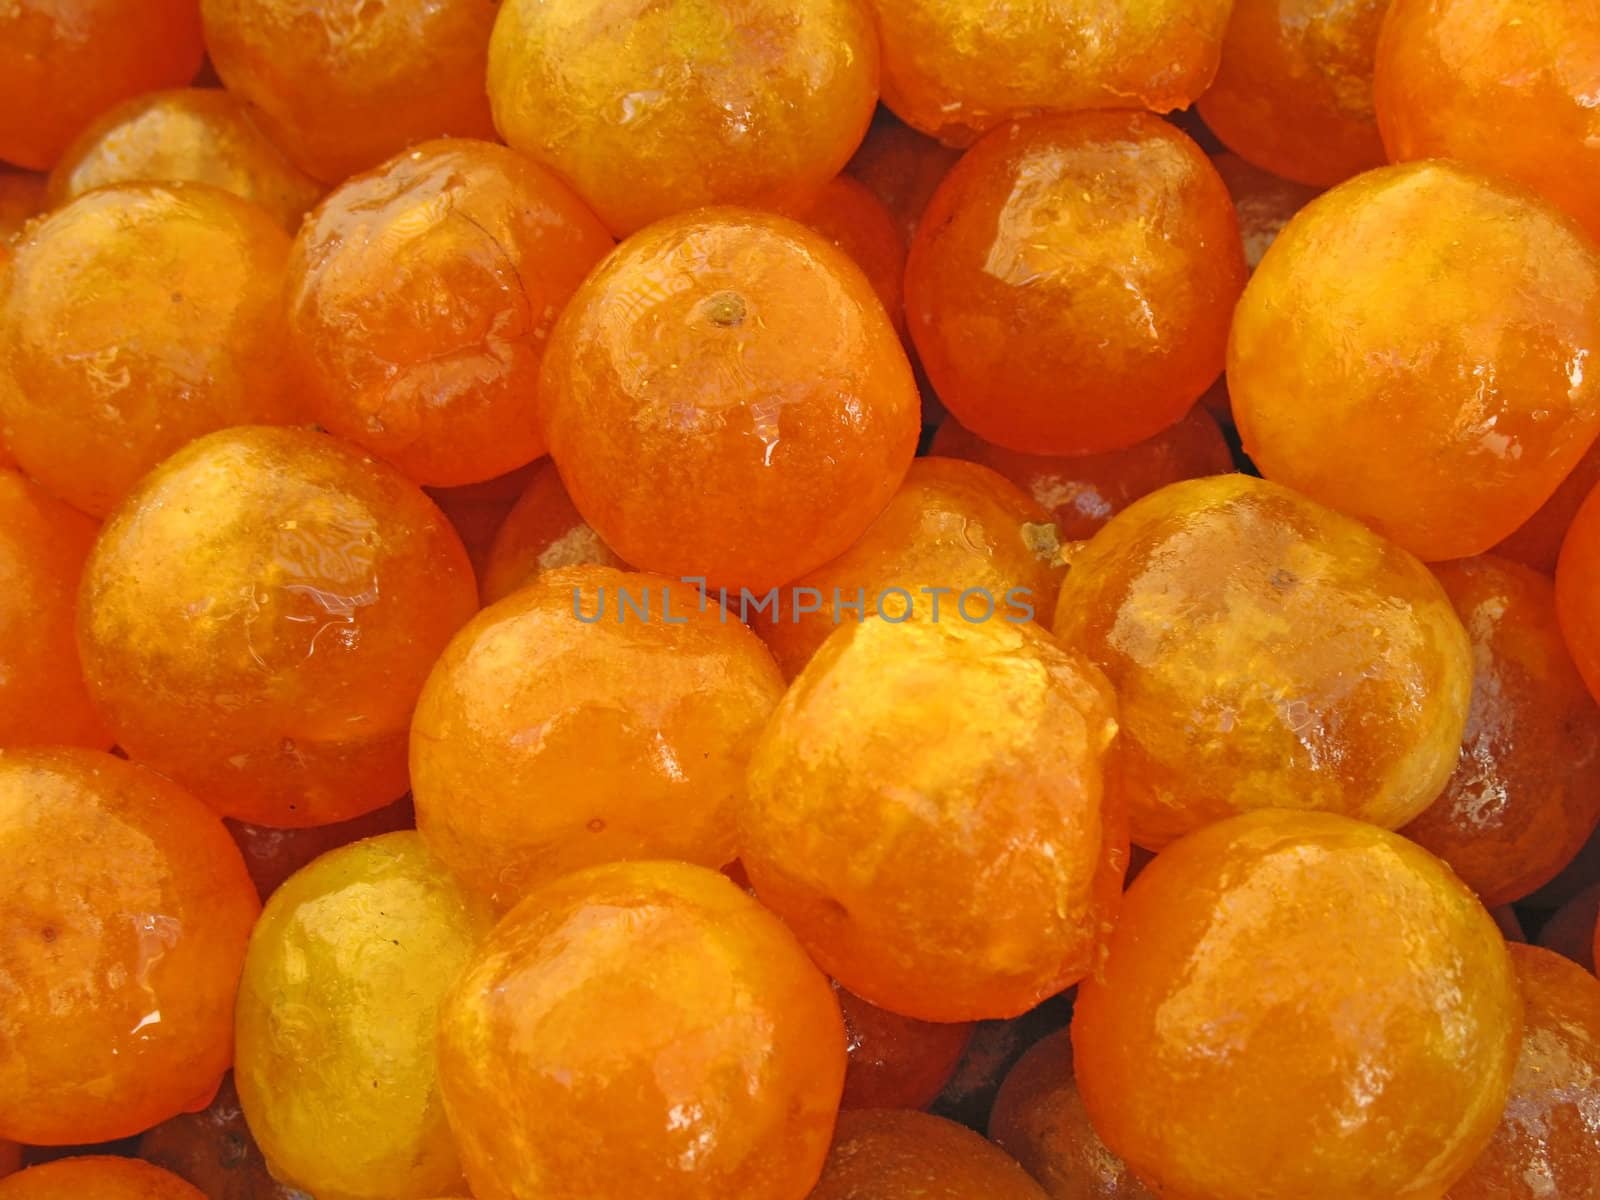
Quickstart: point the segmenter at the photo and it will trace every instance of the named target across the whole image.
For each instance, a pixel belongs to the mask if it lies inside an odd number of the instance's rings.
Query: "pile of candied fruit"
[[[0,1200],[1600,1200],[1600,29],[1600,0],[0,0]]]

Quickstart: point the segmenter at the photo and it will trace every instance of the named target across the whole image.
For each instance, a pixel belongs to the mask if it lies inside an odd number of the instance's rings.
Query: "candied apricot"
[[[502,522],[490,548],[482,576],[484,602],[490,605],[529,583],[543,570],[588,564],[627,569],[576,510],[553,462],[545,460],[534,464],[525,490]]]
[[[892,214],[867,187],[849,175],[840,175],[828,183],[810,206],[801,213],[801,221],[827,239],[856,263],[868,278],[897,330],[904,330],[903,279],[908,246]]]
[[[94,750],[0,750],[0,857],[8,866],[0,890],[0,1046],[0,1138],[45,1145],[90,1143],[134,1134],[191,1106],[204,1106],[228,1065],[232,1047],[234,994],[245,943],[260,906],[243,863],[220,820],[180,787],[148,770]]]
[[[1210,84],[1216,72],[1232,0],[1146,0],[1137,4],[1084,0],[1015,0],[1000,7],[975,0],[874,0],[883,44],[883,100],[906,123],[953,146],[965,146],[1006,121],[1044,110],[1126,108],[1166,111],[1188,107]]]
[[[712,204],[740,204],[799,212],[845,166],[867,128],[878,94],[878,42],[870,17],[859,0],[744,0],[714,5],[698,0],[615,0],[598,7],[592,0],[504,0],[489,45],[488,90],[497,127],[507,143],[563,177],[619,237],[672,214]]]
[[[1512,944],[1510,953],[1525,1002],[1525,1033],[1503,1118],[1488,1147],[1467,1173],[1450,1187],[1446,1200],[1598,1200],[1600,1194],[1600,1054],[1600,983],[1591,973],[1547,950]]]
[[[81,132],[57,162],[48,180],[51,206],[59,206],[96,187],[136,181],[189,181],[212,185],[255,203],[292,234],[324,188],[295,167],[260,129],[247,106],[231,93],[215,88],[186,88],[142,94],[107,111]]]
[[[1471,705],[1457,767],[1441,795],[1401,832],[1442,858],[1490,907],[1523,898],[1551,880],[1578,852],[1600,821],[1600,711],[1568,655],[1557,620],[1554,587],[1548,579],[1521,565],[1489,556],[1437,565],[1434,570],[1471,638],[1475,663]]]
[[[545,452],[536,422],[535,395],[544,345],[562,308],[592,266],[613,247],[608,233],[563,183],[519,154],[497,144],[466,139],[426,142],[339,186],[318,206],[296,237],[287,272],[288,345],[315,417],[324,428],[378,454],[420,483],[447,486],[483,481],[522,465]]]
[[[1112,517],[1134,501],[1173,482],[1234,471],[1232,455],[1215,418],[1204,407],[1196,406],[1183,419],[1151,438],[1121,450],[1081,456],[1048,456],[1010,450],[984,441],[951,417],[944,422],[932,440],[931,453],[977,463],[996,471],[1027,492],[1050,515],[1061,543],[1088,539]]]
[[[423,688],[411,730],[411,774],[419,828],[434,850],[471,886],[504,907],[564,872],[612,860],[669,857],[718,868],[735,858],[733,819],[752,745],[783,692],[783,679],[757,636],[692,587],[662,578],[592,565],[552,570],[478,614],[446,647]]]
[[[330,851],[290,878],[267,902],[245,955],[237,1009],[235,1081],[246,1118],[273,1176],[327,1200],[386,1200],[451,1191],[461,1178],[460,1164],[439,1097],[434,1047],[439,1001],[494,925],[492,909],[469,893],[413,830],[382,835]]]
[[[960,150],[948,147],[903,123],[888,109],[879,107],[862,142],[845,170],[868,188],[885,207],[895,221],[905,243],[909,245],[921,217],[938,186],[960,155]]]
[[[1518,181],[1542,193],[1600,237],[1600,197],[1592,183],[1600,169],[1600,118],[1594,98],[1600,83],[1600,15],[1588,0],[1392,0],[1376,55],[1376,115],[1391,160],[1450,158]]]
[[[5,254],[5,242],[19,234],[30,219],[43,212],[47,206],[47,176],[41,173],[12,170],[0,165],[0,255]]]
[[[207,47],[216,70],[228,89],[252,106],[265,132],[306,174],[330,184],[372,167],[414,143],[440,136],[489,137],[493,131],[483,80],[495,6],[476,0],[201,0]]]
[[[904,289],[908,322],[919,356],[941,400],[958,419],[981,437],[1011,449],[1050,454],[1086,454],[1123,448],[1150,437],[1181,419],[1222,371],[1229,316],[1247,276],[1237,220],[1228,191],[1200,148],[1168,122],[1144,113],[1089,112],[1042,117],[1000,127],[967,153],[937,189],[911,247]]]
[[[1154,1200],[1154,1196],[1115,1154],[1110,1152],[1093,1129],[1074,1078],[1070,1031],[1063,1029],[1037,1042],[1010,1070],[1000,1088],[988,1124],[989,1137],[1020,1163],[1040,1184],[1053,1200]]]
[[[1119,693],[1118,769],[1109,784],[1126,802],[1134,842],[1153,850],[1207,823],[1250,809],[1284,807],[1333,811],[1395,829],[1418,815],[1443,789],[1457,763],[1473,678],[1472,646],[1440,583],[1414,557],[1356,522],[1271,482],[1237,474],[1176,483],[1129,506],[1074,555],[1059,600],[1054,632],[1104,670]]]
[[[1310,186],[1330,186],[1387,161],[1374,110],[1373,73],[1379,35],[1390,0],[1234,0],[1216,78],[1195,106],[1207,125],[1232,151],[1272,174]]]
[[[411,796],[407,795],[390,804],[349,820],[316,826],[289,829],[252,824],[228,818],[224,822],[240,851],[259,895],[263,902],[292,875],[328,851],[377,835],[416,828]]]
[[[96,523],[49,495],[15,471],[0,469],[0,745],[75,745],[105,750],[112,741],[92,706],[82,676],[75,637],[77,594],[83,566],[98,531]]]
[[[1495,555],[1521,563],[1550,576],[1554,576],[1563,542],[1572,523],[1587,496],[1600,482],[1600,442],[1595,442],[1540,509],[1517,529],[1492,548]]]
[[[142,481],[106,525],[85,569],[79,616],[79,646],[90,691],[118,742],[132,756],[185,783],[218,812],[258,824],[304,826],[341,821],[387,804],[406,790],[406,744],[412,707],[436,655],[476,608],[476,587],[460,540],[433,504],[398,472],[325,435],[297,430],[248,427],[219,432],[190,444]]]
[[[205,1194],[177,1175],[140,1160],[109,1156],[82,1156],[62,1159],[36,1166],[0,1181],[0,1200],[206,1200]]]
[[[1279,1200],[1315,1196],[1384,1200],[1439,1195],[1488,1143],[1505,1103],[1521,1037],[1522,1005],[1506,943],[1485,909],[1442,863],[1412,842],[1372,825],[1327,813],[1256,811],[1207,827],[1164,850],[1130,887],[1102,969],[1079,987],[1072,1029],[1077,1081],[1094,1129],[1157,1194],[1218,1200]]]
[[[848,1058],[841,1103],[845,1109],[922,1109],[935,1100],[953,1074],[972,1036],[972,1023],[938,1023],[919,1021],[880,1009],[834,983],[845,1027]]]
[[[1363,520],[1427,561],[1483,553],[1533,515],[1588,450],[1600,428],[1600,378],[1586,363],[1600,344],[1600,252],[1569,221],[1524,190],[1440,161],[1381,168],[1349,181],[1313,202],[1283,230],[1248,284],[1234,318],[1227,373],[1233,408],[1246,451],[1265,475]]]
[[[759,898],[784,919],[823,968],[849,990],[888,1010],[931,1022],[1015,1016],[1088,973],[1119,898],[1127,837],[1118,812],[1103,804],[1102,771],[1116,728],[1114,695],[1101,672],[1033,625],[998,614],[972,623],[949,614],[897,623],[880,616],[843,626],[825,642],[787,692],[755,747],[739,823],[739,855]]]
[[[30,226],[0,282],[0,417],[5,443],[23,470],[54,494],[91,515],[106,516],[139,478],[172,452],[203,433],[238,424],[291,422],[299,415],[296,389],[285,362],[279,297],[290,240],[264,211],[220,189],[201,184],[140,182],[106,187],[84,195]]]
[[[1238,219],[1247,268],[1252,274],[1288,221],[1322,192],[1318,189],[1281,178],[1254,166],[1236,154],[1224,152],[1213,156],[1212,162],[1232,197]]]
[[[936,620],[964,620],[968,610],[986,620],[1006,612],[1049,622],[1064,570],[1058,538],[1044,509],[1012,483],[985,466],[950,458],[917,458],[885,510],[845,553],[801,577],[784,590],[766,618],[749,617],[789,679],[796,675],[838,625],[882,612],[900,619],[914,607]],[[813,589],[816,597],[801,597],[804,589]]]
[[[273,1179],[245,1121],[231,1074],[225,1077],[209,1107],[197,1113],[182,1113],[145,1132],[138,1141],[138,1157],[193,1183],[211,1200],[303,1200],[303,1194]]]
[[[992,1143],[953,1121],[919,1112],[881,1109],[851,1111],[840,1114],[836,1136],[821,1178],[807,1200],[922,1200],[936,1196],[981,1198],[985,1200],[1049,1200],[1023,1168]]]
[[[712,209],[662,221],[624,242],[581,286],[558,323],[545,357],[540,395],[550,452],[579,512],[618,556],[642,569],[764,589],[794,578],[843,552],[884,508],[911,462],[918,435],[920,402],[910,368],[892,325],[861,269],[818,234],[782,217],[734,209]]]
[[[845,1072],[844,1031],[832,989],[781,922],[721,874],[682,863],[611,863],[568,875],[531,894],[504,918],[447,995],[440,1013],[439,1070],[444,1100],[473,1192],[483,1200],[682,1200],[737,1196],[741,1200],[803,1200],[826,1156]]]
[[[48,170],[81,128],[111,105],[147,90],[185,85],[198,73],[205,51],[197,0],[19,0],[0,8],[0,159],[33,170]]]

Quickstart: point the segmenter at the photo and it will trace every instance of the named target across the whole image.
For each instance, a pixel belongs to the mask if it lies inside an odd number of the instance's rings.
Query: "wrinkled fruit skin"
[[[297,392],[286,366],[279,298],[289,247],[287,235],[262,209],[209,185],[135,182],[83,195],[31,226],[17,246],[8,271],[0,276],[0,430],[11,453],[26,473],[73,506],[94,516],[106,516],[145,473],[193,438],[236,424],[289,424],[301,416]]]
[[[556,317],[591,267],[613,247],[601,224],[559,180],[506,147],[467,138],[427,142],[339,185],[301,228],[290,256],[286,288],[289,346],[315,418],[324,428],[377,454],[420,483],[448,487],[487,480],[527,463],[545,451],[534,408],[540,362]]]
[[[906,123],[954,146],[966,146],[1003,122],[1042,110],[1124,108],[1164,111],[1187,107],[1210,86],[1218,66],[1231,0],[1148,0],[1135,4],[1101,0],[1021,0],[998,7],[975,0],[873,0],[883,40],[883,100]]]
[[[0,894],[0,1049],[0,1138],[42,1145],[84,1144],[130,1136],[183,1110],[206,1105],[231,1058],[233,998],[245,942],[260,907],[243,862],[219,819],[181,788],[146,769],[93,750],[45,749],[0,752],[0,855],[8,865]]]
[[[267,135],[308,175],[331,184],[375,166],[407,146],[432,137],[491,137],[493,132],[483,80],[495,6],[469,0],[201,0],[206,42],[212,63],[228,90],[252,105]]]
[[[1525,567],[1491,556],[1436,565],[1434,570],[1472,639],[1475,670],[1471,704],[1458,764],[1441,796],[1401,832],[1442,858],[1491,907],[1522,899],[1548,882],[1579,852],[1600,820],[1600,712],[1568,654],[1557,620],[1554,586],[1546,578]]]
[[[1074,556],[1058,602],[1055,635],[1105,671],[1119,696],[1118,769],[1109,782],[1126,804],[1134,842],[1154,850],[1209,822],[1255,808],[1318,808],[1395,828],[1413,819],[1437,797],[1457,763],[1474,674],[1471,644],[1444,591],[1416,558],[1357,523],[1270,482],[1239,474],[1176,483],[1128,507]]]
[[[1077,455],[1121,449],[1153,436],[1181,419],[1222,372],[1230,312],[1247,278],[1236,214],[1227,189],[1201,149],[1171,124],[1146,113],[1089,112],[1045,116],[1001,126],[971,150],[944,179],[918,227],[908,261],[904,297],[915,347],[940,398],[961,423],[984,439],[1020,452]]]
[[[1245,449],[1264,475],[1366,522],[1428,562],[1483,553],[1533,515],[1588,450],[1600,428],[1600,377],[1585,365],[1600,344],[1600,251],[1572,222],[1524,190],[1445,162],[1422,162],[1370,171],[1315,200],[1284,229],[1255,272],[1234,317],[1226,376]]]
[[[1600,982],[1589,972],[1548,951],[1514,943],[1509,948],[1526,1006],[1526,1028],[1504,1115],[1487,1149],[1447,1194],[1447,1200],[1542,1200],[1547,1196],[1565,1200],[1596,1200],[1600,1195],[1600,1144],[1594,1135],[1600,1126]]]
[[[1158,1194],[1188,1200],[1280,1200],[1319,1194],[1384,1200],[1439,1195],[1488,1144],[1505,1103],[1523,1030],[1522,1001],[1503,938],[1483,906],[1437,859],[1400,836],[1334,814],[1260,811],[1215,824],[1166,849],[1130,887],[1104,969],[1080,986],[1072,1027],[1078,1086],[1096,1131]]]
[[[578,511],[617,555],[640,569],[765,592],[844,552],[884,507],[913,459],[921,404],[904,350],[870,283],[855,264],[818,234],[782,217],[736,209],[706,209],[657,223],[624,242],[580,287],[559,321],[544,360],[539,393],[548,445]]]
[[[476,608],[476,587],[464,549],[438,509],[400,473],[327,436],[296,430],[247,427],[220,432],[193,443],[144,479],[106,526],[85,570],[79,617],[79,646],[91,694],[124,750],[184,783],[219,812],[254,823],[291,827],[342,821],[387,804],[407,789],[406,746],[412,707],[437,654]]]
[[[292,235],[324,189],[292,164],[261,130],[244,102],[225,90],[214,88],[185,88],[145,93],[106,111],[76,137],[51,172],[48,189],[52,208],[95,188],[140,180],[188,181],[213,185],[260,206]]]
[[[508,144],[563,176],[619,237],[666,216],[707,205],[740,204],[799,212],[842,169],[865,133],[878,93],[878,43],[868,11],[855,0],[735,0],[715,5],[682,0],[504,0],[490,41],[488,85],[496,126]]]
[[[941,1196],[982,1198],[986,1200],[1047,1200],[1046,1195],[1016,1162],[976,1133],[949,1120],[915,1111],[863,1110],[841,1113],[837,1135],[822,1177],[807,1200],[917,1200]]]
[[[831,1136],[845,1070],[844,1032],[831,987],[780,922],[725,877],[684,863],[618,863],[574,873],[530,895],[501,922],[448,995],[440,1013],[439,1067],[446,1105],[473,1192],[481,1200],[696,1200],[709,1196],[737,1196],[744,1200],[804,1200],[821,1170]]]
[[[619,859],[674,858],[719,868],[735,857],[734,823],[751,749],[783,692],[783,679],[759,637],[687,584],[594,565],[549,571],[475,617],[446,648],[427,681],[412,725],[411,772],[420,829],[435,851],[475,889],[506,908],[532,889],[577,868]]]
[[[1079,655],[1065,651],[1031,622],[1012,623],[1001,615],[973,624],[948,615],[895,622],[879,617],[844,626],[829,638],[787,692],[756,746],[740,826],[739,856],[759,897],[785,920],[828,974],[873,1004],[925,1021],[957,1021],[1017,1015],[1088,973],[1116,906],[1126,862],[1126,836],[1119,812],[1105,806],[1102,773],[1116,726],[1114,697],[1103,676]]]
[[[1377,51],[1376,76],[1377,117],[1391,161],[1446,157],[1523,183],[1565,210],[1600,239],[1600,196],[1591,183],[1600,167],[1600,118],[1593,101],[1600,50],[1600,23],[1591,4],[1577,0],[1393,0]]]
[[[1373,74],[1379,36],[1390,0],[1235,0],[1215,82],[1195,106],[1209,127],[1234,152],[1272,174],[1314,187],[1330,186],[1386,162],[1373,100]]]
[[[331,851],[292,877],[270,899],[250,940],[238,1001],[235,1076],[244,1113],[273,1175],[326,1200],[389,1200],[397,1196],[425,1196],[454,1190],[462,1173],[438,1091],[434,1046],[438,1001],[493,926],[492,910],[468,892],[414,832],[396,832]]]

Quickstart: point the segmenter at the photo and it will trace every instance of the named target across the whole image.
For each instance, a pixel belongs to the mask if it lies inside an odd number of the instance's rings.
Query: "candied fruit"
[[[290,239],[265,211],[231,194],[204,184],[138,182],[102,188],[80,197],[29,226],[0,282],[0,431],[17,464],[52,493],[91,515],[106,516],[137,480],[165,457],[199,435],[245,423],[288,423],[299,417],[297,390],[285,363],[280,293]]]
[[[524,490],[496,532],[483,573],[483,596],[486,603],[495,603],[530,582],[543,570],[588,564],[626,569],[626,565],[610,550],[576,510],[553,462],[545,460],[535,463]]]
[[[847,551],[787,587],[767,616],[750,618],[788,678],[794,677],[839,624],[883,612],[894,620],[916,608],[938,619],[1000,618],[1002,612],[1049,622],[1064,569],[1058,538],[1044,509],[1007,479],[984,466],[954,458],[917,458],[886,508]]]
[[[1235,418],[1246,450],[1263,474],[1366,522],[1429,562],[1481,554],[1532,516],[1589,449],[1600,429],[1600,378],[1587,362],[1600,346],[1600,251],[1570,221],[1522,189],[1444,162],[1422,162],[1370,171],[1315,200],[1283,230],[1254,273],[1234,317],[1227,374]]]
[[[1005,121],[1044,110],[1126,108],[1166,111],[1187,107],[1210,86],[1218,65],[1232,0],[1015,0],[1000,6],[977,0],[873,0],[883,41],[883,102],[909,124],[952,145],[964,146]]]
[[[207,1200],[204,1194],[179,1176],[140,1160],[109,1156],[84,1156],[67,1158],[39,1165],[0,1181],[0,1200]]]
[[[306,173],[329,184],[375,166],[412,143],[439,136],[489,137],[493,130],[483,80],[495,6],[480,0],[201,0],[206,45],[217,73],[230,91],[251,105],[268,136]]]
[[[231,1074],[226,1077],[209,1107],[197,1113],[180,1114],[143,1133],[137,1147],[140,1158],[175,1174],[198,1187],[211,1200],[304,1200],[304,1194],[273,1179],[244,1119]]]
[[[1391,160],[1450,158],[1518,181],[1544,194],[1600,237],[1600,193],[1593,184],[1600,167],[1600,114],[1595,101],[1600,82],[1600,14],[1592,0],[1392,0],[1376,54],[1376,115]]]
[[[48,170],[81,128],[111,105],[147,90],[185,85],[198,73],[205,52],[197,0],[15,0],[0,7],[0,160],[35,170]]]
[[[75,637],[77,596],[84,563],[97,534],[96,523],[49,495],[14,470],[0,469],[0,745],[74,745],[97,749],[109,748],[111,739],[93,708],[83,680]]]
[[[1078,1082],[1093,1127],[1157,1195],[1218,1200],[1293,1200],[1313,1196],[1387,1200],[1440,1195],[1488,1143],[1504,1107],[1521,1038],[1522,1004],[1507,946],[1491,918],[1467,887],[1431,854],[1396,834],[1333,814],[1268,810],[1241,815],[1199,831],[1159,854],[1128,891],[1103,969],[1080,986],[1071,1030]]]
[[[1494,555],[1522,563],[1551,577],[1555,574],[1562,544],[1573,521],[1587,496],[1600,482],[1600,442],[1596,442],[1564,479],[1557,489],[1536,513],[1494,547]]]
[[[507,143],[562,176],[619,237],[675,213],[712,204],[739,204],[801,212],[846,164],[867,129],[878,94],[878,42],[862,0],[608,0],[503,0],[489,46],[488,90],[497,127]]]
[[[1093,1129],[1075,1081],[1069,1030],[1063,1029],[1039,1041],[1026,1052],[1006,1076],[997,1095],[988,1124],[989,1137],[1019,1162],[1041,1185],[1052,1200],[1154,1200],[1154,1196],[1115,1154],[1110,1152]]]
[[[540,400],[550,452],[579,512],[618,556],[644,570],[764,590],[792,579],[845,551],[886,505],[911,462],[919,431],[920,402],[909,364],[891,323],[861,269],[818,234],[782,217],[736,209],[710,209],[659,222],[624,242],[580,287],[557,325],[543,363]]]
[[[712,1196],[749,1200],[804,1200],[823,1166],[847,1063],[843,1027],[831,987],[781,923],[724,876],[690,864],[656,862],[607,864],[571,874],[531,894],[498,925],[442,1003],[438,1065],[444,1099],[473,1192],[483,1200],[697,1200]]]
[[[1600,820],[1600,712],[1568,654],[1557,620],[1554,587],[1548,579],[1519,564],[1488,556],[1440,564],[1433,568],[1472,640],[1475,669],[1471,702],[1458,764],[1442,794],[1401,832],[1442,858],[1490,907],[1521,899],[1551,880],[1580,851]]]
[[[1059,540],[1064,543],[1088,539],[1116,514],[1141,497],[1177,481],[1233,472],[1233,458],[1217,421],[1204,407],[1198,406],[1176,424],[1146,440],[1125,449],[1090,455],[1052,456],[1015,451],[986,442],[951,417],[944,422],[932,440],[931,453],[982,464],[1012,481],[1043,507],[1055,525]]]
[[[1089,972],[1117,902],[1126,861],[1126,833],[1118,812],[1104,804],[1102,772],[1116,728],[1115,699],[1103,675],[1078,654],[1062,649],[1031,621],[1013,623],[1001,614],[971,623],[952,612],[898,623],[880,616],[843,626],[825,642],[783,698],[755,747],[740,822],[739,856],[760,899],[787,922],[820,965],[850,991],[888,1010],[932,1022],[1016,1016]]]
[[[1488,1147],[1465,1175],[1450,1187],[1446,1200],[1598,1200],[1600,1194],[1600,1058],[1600,982],[1591,973],[1546,949],[1512,944],[1509,949],[1525,1002],[1525,1032],[1504,1115]]]
[[[845,174],[829,181],[813,204],[801,214],[802,221],[850,257],[864,272],[897,330],[904,330],[903,279],[908,244],[890,211],[865,185]]]
[[[1589,494],[1574,518],[1563,543],[1556,575],[1556,598],[1558,619],[1569,650],[1592,695],[1600,699],[1600,485]]]
[[[1319,189],[1277,177],[1253,165],[1236,154],[1224,152],[1213,156],[1212,162],[1227,188],[1233,200],[1243,243],[1247,268],[1252,273],[1289,220],[1321,193]]]
[[[79,134],[57,162],[49,178],[50,205],[59,206],[97,187],[137,181],[189,181],[212,185],[255,203],[292,234],[324,188],[293,165],[259,128],[248,107],[231,93],[216,88],[186,88],[144,93],[105,112]]]
[[[419,483],[449,486],[488,480],[526,463],[545,452],[534,409],[540,361],[555,319],[589,270],[613,247],[601,224],[558,179],[505,146],[465,138],[426,142],[335,188],[301,227],[290,256],[286,289],[289,352],[307,389],[308,405],[320,426],[385,458]]]
[[[880,107],[874,115],[865,137],[847,167],[847,172],[866,186],[882,203],[895,221],[908,246],[922,215],[939,184],[960,156],[960,151],[946,146],[904,124],[887,109]]]
[[[1153,850],[1204,824],[1250,809],[1282,807],[1328,810],[1394,828],[1414,818],[1437,797],[1457,764],[1474,672],[1471,643],[1439,582],[1411,555],[1358,523],[1274,483],[1237,474],[1176,483],[1131,505],[1072,557],[1056,613],[1055,634],[1104,670],[1119,694],[1118,769],[1109,781],[1126,804],[1134,842]]]
[[[185,1109],[205,1106],[231,1060],[235,985],[258,901],[242,860],[220,820],[181,788],[151,771],[99,752],[79,749],[0,750],[0,860],[7,864],[0,891],[0,1047],[0,1138],[45,1145],[91,1143],[134,1134]]]
[[[1040,117],[999,127],[965,155],[936,191],[910,249],[905,285],[906,318],[923,366],[944,405],[976,435],[1011,449],[1046,454],[1087,454],[1128,447],[1181,420],[1222,371],[1230,313],[1247,276],[1237,219],[1228,191],[1200,147],[1169,123],[1145,113],[1087,112]]]
[[[461,1179],[460,1164],[439,1096],[434,1047],[439,999],[493,927],[492,909],[467,891],[413,830],[365,840],[328,852],[297,873],[272,895],[252,935],[244,961],[237,1011],[235,1081],[246,1118],[272,1174],[325,1200],[384,1200],[449,1192]]]
[[[406,745],[412,707],[437,654],[476,608],[476,586],[460,540],[434,505],[400,473],[323,434],[248,426],[208,435],[180,451],[143,480],[106,525],[85,569],[79,616],[79,645],[90,692],[120,745],[135,759],[170,774],[223,814],[261,825],[306,826],[344,820],[389,803],[406,790]]]
[[[1390,0],[1234,0],[1215,82],[1196,104],[1199,113],[1216,136],[1238,155],[1275,175],[1307,185],[1328,186],[1386,162],[1374,109],[1373,78],[1378,39]]]
[[[760,638],[695,589],[663,578],[592,565],[552,570],[478,614],[444,650],[422,690],[411,731],[411,773],[419,828],[435,851],[473,887],[503,907],[564,872],[609,860],[672,857],[718,868],[735,858],[733,819],[753,743],[783,693],[783,680]]]
[[[992,1143],[955,1122],[920,1112],[881,1109],[851,1111],[840,1114],[836,1136],[821,1178],[807,1200],[932,1200],[943,1197],[982,1200],[1049,1200],[1024,1169]]]
[[[953,1074],[969,1042],[974,1028],[971,1023],[933,1023],[904,1017],[874,1006],[835,984],[845,1028],[849,1058],[840,1107],[850,1109],[922,1109],[935,1100]]]

